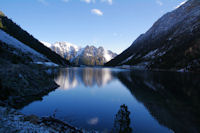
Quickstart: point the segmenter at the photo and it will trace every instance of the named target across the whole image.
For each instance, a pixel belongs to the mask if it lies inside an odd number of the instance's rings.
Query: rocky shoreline
[[[38,100],[42,100],[42,98],[50,92],[54,90],[59,87],[54,80],[54,72],[60,67],[54,63],[49,61],[46,57],[40,58],[33,57],[30,53],[23,52],[22,50],[14,48],[14,47],[6,44],[0,41],[1,46],[0,49],[0,132],[7,133],[18,132],[22,133],[42,132],[48,133],[62,132],[71,133],[71,132],[75,133],[86,132],[78,129],[52,117],[51,116],[47,117],[38,117],[34,115],[27,116],[17,111],[17,110],[22,108],[32,102]]]
[[[20,113],[14,109],[13,108],[1,107],[0,108],[0,132],[6,133],[17,132],[21,133],[25,133],[30,132],[28,133],[37,132],[43,132],[47,133],[49,132],[54,133],[58,132],[69,133],[84,133],[85,131],[80,130],[63,122],[52,117],[41,117],[41,118],[34,115],[31,115],[27,116]]]
[[[47,67],[43,65],[35,65],[31,64],[27,65],[21,64],[10,64],[9,67],[5,65],[1,65],[0,72],[0,128],[0,132],[9,133],[14,132],[25,133],[30,132],[30,133],[34,132],[57,133],[55,132],[72,133],[80,133],[93,132],[89,131],[80,130],[51,116],[45,117],[40,117],[33,115],[24,115],[16,110],[19,109],[27,105],[33,101],[38,100],[42,100],[42,97],[46,95],[50,92],[56,89],[59,86],[54,82],[53,75],[53,71],[52,73],[53,68]]]
[[[22,64],[9,64],[9,68],[7,65],[1,65],[0,72],[0,128],[0,132],[9,133],[14,132],[18,132],[22,133],[26,132],[42,132],[49,133],[47,132],[54,133],[58,132],[69,133],[79,133],[92,132],[88,131],[80,130],[51,116],[45,117],[40,117],[33,115],[24,115],[16,110],[19,109],[27,105],[33,101],[38,100],[42,100],[43,96],[56,89],[59,86],[54,82],[53,75],[53,68],[42,65],[38,65],[30,64],[26,65]]]

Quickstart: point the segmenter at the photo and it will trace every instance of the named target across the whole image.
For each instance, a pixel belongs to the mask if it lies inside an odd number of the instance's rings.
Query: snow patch
[[[144,56],[144,58],[152,58],[152,59],[156,57],[154,56],[155,54],[158,50],[159,49],[154,49],[156,50],[151,51]]]
[[[64,52],[72,52],[73,50],[77,52],[77,51],[81,48],[71,43],[65,42],[57,42],[51,45],[59,48]]]
[[[129,57],[120,64],[125,64],[123,63],[127,62],[133,58],[134,55],[135,57],[135,54]]]
[[[104,57],[106,61],[107,62],[111,60],[112,58],[110,54],[109,54],[107,50],[104,50]]]
[[[25,121],[24,119],[25,117],[24,115],[17,112],[13,109],[10,109],[12,110],[2,107],[0,107],[0,111],[1,125],[0,132],[15,132],[17,131],[21,133],[30,132],[41,132],[45,133],[50,132],[58,132],[52,128],[48,127],[43,124],[39,125],[40,124],[34,124],[29,121]]]
[[[59,65],[52,62],[33,62],[36,64],[43,65],[51,67],[58,67]]]
[[[41,43],[45,45],[45,46],[50,48],[52,45],[52,44],[44,41],[40,41]]]
[[[162,56],[167,53],[166,52],[166,51],[164,51],[157,54],[158,56]]]
[[[44,57],[45,56],[39,53],[33,49],[29,47],[25,44],[24,44],[15,38],[11,36],[2,30],[0,28],[0,40],[8,45],[17,49],[25,53],[31,54],[30,55],[34,60],[35,58],[35,56],[39,58],[46,59],[48,58]],[[32,55],[34,56],[31,56]]]
[[[176,10],[178,8],[185,4],[188,0],[186,0],[180,3],[180,4],[175,7]]]
[[[75,57],[74,58],[74,59],[81,55],[84,51],[84,48],[81,48],[77,53]]]

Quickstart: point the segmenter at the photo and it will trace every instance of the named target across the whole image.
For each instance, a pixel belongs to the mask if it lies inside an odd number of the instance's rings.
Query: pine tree
[[[131,121],[129,117],[130,113],[128,110],[128,107],[124,104],[122,105],[121,105],[119,110],[115,117],[114,126],[113,130],[111,131],[114,133],[130,133],[132,132],[132,128],[130,127],[130,123]]]

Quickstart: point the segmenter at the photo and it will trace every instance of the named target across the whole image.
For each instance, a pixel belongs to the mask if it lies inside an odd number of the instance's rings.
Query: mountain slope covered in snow
[[[19,44],[23,44],[22,43],[31,49],[34,49],[32,50],[36,51],[47,58],[51,61],[57,64],[61,65],[66,66],[70,64],[67,60],[64,59],[59,55],[52,51],[48,48],[44,46],[44,45],[31,35],[27,32],[24,30],[10,19],[1,12],[0,13],[0,25],[1,33],[3,33],[2,31],[3,31],[11,36],[20,42],[22,42]]]
[[[135,40],[131,46],[115,58],[109,62],[104,65],[108,66],[112,66],[129,65],[134,66],[138,68],[155,69],[187,70],[192,71],[200,71],[200,11],[200,0],[190,0],[178,8],[173,11],[166,14],[162,17],[156,22],[154,24],[146,33],[141,35]]]
[[[107,50],[106,50],[102,47],[97,48],[94,46],[87,46],[82,48],[70,43],[66,42],[57,42],[53,44],[48,43],[46,42],[42,42],[44,45],[48,47],[53,51],[60,55],[67,60],[68,60],[72,63],[76,65],[88,65],[92,66],[97,65],[102,65],[107,62],[109,61],[117,55],[118,54],[111,52],[113,51]]]
[[[49,61],[45,56],[39,53],[33,49],[24,44],[8,34],[0,29],[0,41],[6,44],[15,49],[15,51],[13,51],[13,53],[18,54],[17,52],[20,52],[29,56],[32,60],[33,61],[41,61],[41,60],[45,61]]]

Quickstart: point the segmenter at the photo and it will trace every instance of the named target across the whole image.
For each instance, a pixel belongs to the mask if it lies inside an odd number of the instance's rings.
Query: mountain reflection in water
[[[55,81],[60,87],[55,92],[51,92],[48,96],[44,97],[43,101],[36,102],[26,107],[21,111],[27,114],[31,113],[42,116],[50,114],[53,110],[58,109],[57,118],[70,123],[69,119],[76,120],[71,124],[81,128],[98,130],[104,132],[108,132],[112,131],[114,132],[122,130],[125,131],[129,131],[141,133],[142,132],[155,132],[169,133],[173,132],[180,133],[200,133],[200,81],[199,83],[200,74],[169,72],[157,72],[129,70],[106,68],[91,68],[87,67],[85,68],[67,68],[56,71]],[[126,120],[126,124],[120,124],[120,122]],[[36,110],[38,106],[41,110]],[[71,90],[69,91],[62,91],[64,90]]]
[[[60,87],[58,88],[62,89],[67,90],[74,88],[78,85],[80,84],[84,84],[86,87],[89,86],[91,87],[96,85],[100,87],[105,85],[114,79],[114,74],[109,70],[111,69],[93,68],[87,67],[85,68],[72,68],[60,69],[58,73],[55,77],[55,81]]]
[[[154,118],[158,120],[159,123],[167,127],[172,130],[176,133],[200,133],[200,103],[199,105],[200,99],[200,81],[199,83],[200,75],[198,74],[185,73],[167,72],[159,72],[137,71],[133,71],[131,72],[127,72],[119,73],[118,76],[119,80],[129,89],[133,96],[145,106]]]

